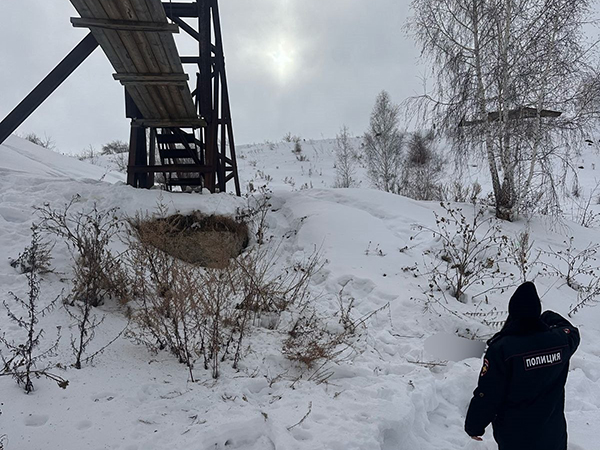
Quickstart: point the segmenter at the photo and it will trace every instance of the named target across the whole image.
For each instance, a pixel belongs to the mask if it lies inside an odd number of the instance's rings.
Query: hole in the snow
[[[230,259],[238,256],[248,244],[249,238],[248,226],[229,217],[218,215],[205,215],[198,211],[188,215],[175,214],[167,217],[140,221],[136,223],[136,227],[140,241],[145,244],[149,244],[165,252],[174,257],[190,263],[213,268],[222,268],[227,266]]]

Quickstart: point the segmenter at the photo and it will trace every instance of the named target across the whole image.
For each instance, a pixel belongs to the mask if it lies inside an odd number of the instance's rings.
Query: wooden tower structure
[[[100,45],[115,70],[114,78],[125,87],[126,116],[131,119],[130,145],[127,183],[135,187],[148,188],[154,186],[156,174],[161,174],[163,183],[170,189],[176,186],[208,189],[212,192],[225,192],[229,180],[234,182],[236,195],[240,193],[218,5],[218,0],[205,0],[170,2],[163,3],[159,0],[70,0],[81,17],[71,18],[72,26],[90,28],[90,33],[0,124],[0,144]],[[198,51],[190,56],[179,56],[173,35],[182,30],[196,41]],[[183,64],[193,65],[196,69],[195,90],[190,89]]]

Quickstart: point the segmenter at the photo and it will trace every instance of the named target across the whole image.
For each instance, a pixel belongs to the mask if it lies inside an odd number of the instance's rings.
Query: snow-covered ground
[[[238,147],[238,158],[243,189],[257,190],[266,183],[273,193],[267,229],[276,237],[288,236],[280,248],[280,263],[306,258],[320,247],[325,266],[313,280],[312,290],[319,298],[319,311],[332,317],[339,310],[336,297],[343,285],[346,298],[355,298],[355,318],[379,311],[371,318],[352,358],[329,367],[334,373],[325,384],[302,380],[291,385],[297,373],[281,354],[282,331],[256,328],[250,337],[249,347],[238,371],[224,363],[222,377],[215,382],[200,366],[195,370],[196,383],[190,383],[186,369],[167,352],[155,355],[124,337],[118,340],[90,366],[60,372],[71,383],[64,391],[48,380],[35,380],[36,391],[26,396],[10,377],[0,377],[0,436],[6,434],[5,450],[76,449],[119,449],[126,450],[177,449],[312,450],[316,449],[371,450],[496,449],[489,427],[482,443],[472,441],[463,431],[464,416],[480,370],[481,358],[473,357],[457,361],[441,361],[425,351],[425,340],[440,333],[486,337],[495,331],[461,313],[505,310],[511,292],[489,294],[488,304],[470,300],[464,305],[451,298],[442,305],[458,314],[450,315],[439,304],[425,310],[427,278],[402,269],[427,263],[426,251],[440,246],[428,233],[416,233],[415,224],[435,228],[434,212],[443,213],[439,203],[417,201],[370,189],[363,167],[356,170],[357,189],[334,189],[334,140],[302,141],[302,156],[293,153],[294,143],[266,143]],[[9,301],[8,290],[22,296],[27,292],[26,279],[8,264],[29,242],[34,206],[46,203],[60,207],[78,193],[82,209],[95,203],[101,208],[119,207],[122,215],[134,215],[138,211],[153,211],[160,200],[172,211],[234,214],[246,201],[227,194],[209,195],[167,193],[156,190],[136,190],[125,185],[123,175],[45,150],[13,136],[0,147],[0,254],[0,298]],[[586,307],[571,319],[582,333],[582,345],[571,362],[566,403],[570,450],[596,450],[600,415],[600,309]],[[573,235],[576,248],[582,249],[599,240],[598,230],[567,223],[558,227],[534,218],[529,225],[536,249],[564,248],[564,239]],[[546,276],[535,280],[545,308],[566,315],[577,294],[558,278]],[[53,264],[57,272],[43,277],[42,297],[47,300],[68,289],[69,259],[65,249],[56,246]],[[115,336],[127,322],[120,307],[109,303],[99,309],[108,316],[92,346],[98,347]],[[64,337],[59,357],[68,365],[71,357],[68,342],[69,317],[59,307],[41,321],[50,339],[56,326],[62,326]],[[597,154],[585,152],[580,173],[581,187],[587,192],[595,187]],[[9,339],[20,337],[18,328],[1,312],[0,329]],[[502,224],[504,233],[512,237],[525,228],[524,222]],[[483,183],[485,173],[475,170],[471,177]],[[466,216],[472,213],[472,206],[463,205]]]

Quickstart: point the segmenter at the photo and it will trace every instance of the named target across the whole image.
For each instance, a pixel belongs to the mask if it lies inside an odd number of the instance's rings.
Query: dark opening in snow
[[[248,244],[249,238],[248,226],[227,216],[213,215],[208,216],[197,211],[189,215],[178,214],[163,218],[145,220],[135,223],[139,238],[143,243],[152,245],[174,257],[190,263],[213,268],[222,268],[228,265],[229,260],[239,255]]]

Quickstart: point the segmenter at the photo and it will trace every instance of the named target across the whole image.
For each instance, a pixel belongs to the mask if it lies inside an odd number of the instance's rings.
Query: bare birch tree
[[[381,91],[378,95],[371,116],[369,129],[364,135],[365,151],[369,177],[376,188],[389,192],[397,192],[398,186],[398,180],[402,163],[402,148],[404,136],[398,129],[399,113],[399,106],[392,103],[390,96],[386,91]]]
[[[408,28],[422,47],[422,54],[433,62],[434,86],[412,102],[425,119],[433,119],[452,136],[456,155],[463,158],[473,149],[483,150],[487,158],[494,194],[497,218],[512,220],[521,210],[537,206],[558,208],[557,187],[562,185],[565,177],[556,177],[556,160],[565,168],[570,164],[570,146],[598,115],[588,113],[593,102],[590,98],[590,63],[595,46],[586,44],[582,29],[590,17],[592,0],[412,0],[414,16],[410,19]]]
[[[341,188],[347,188],[352,187],[355,183],[354,174],[355,176],[354,150],[350,141],[350,136],[348,128],[344,125],[336,136],[336,144],[335,148],[336,158],[336,179],[334,187]]]

